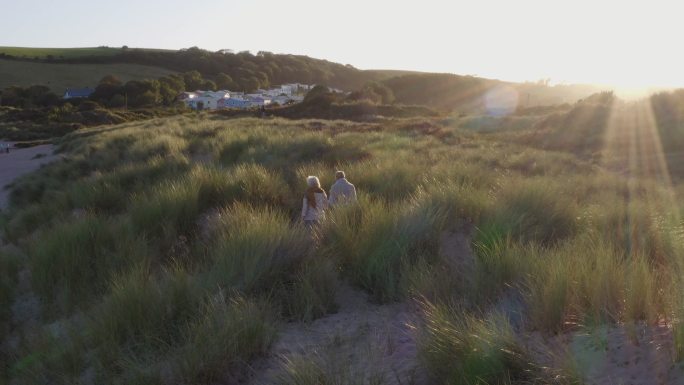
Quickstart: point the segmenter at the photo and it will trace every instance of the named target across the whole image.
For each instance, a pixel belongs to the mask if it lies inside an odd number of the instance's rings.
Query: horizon
[[[150,1],[140,4],[127,0],[113,4],[95,4],[81,0],[74,0],[64,4],[42,4],[8,3],[0,30],[5,39],[1,45],[27,47],[64,47],[121,46],[169,49],[180,49],[195,46],[212,51],[224,49],[256,51],[301,55],[352,65],[357,68],[449,73],[518,82],[548,79],[554,84],[595,84],[624,89],[673,88],[684,86],[684,78],[680,73],[684,60],[674,49],[677,32],[676,18],[678,7],[663,1],[624,4],[614,1],[597,4],[584,0],[570,4],[548,4],[539,0],[528,0],[512,4],[501,1],[447,4],[429,0],[420,8],[394,4],[383,0],[368,5],[357,0],[343,4],[322,4],[309,0],[300,0],[286,4],[272,2],[249,4],[209,0],[200,7],[188,7],[180,1]],[[29,15],[34,22],[24,23]]]

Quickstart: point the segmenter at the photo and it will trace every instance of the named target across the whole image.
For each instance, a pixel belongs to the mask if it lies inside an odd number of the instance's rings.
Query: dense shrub
[[[535,241],[545,244],[551,244],[573,235],[578,229],[578,213],[576,205],[569,199],[558,199],[564,195],[560,190],[546,179],[534,179],[527,181],[513,181],[502,186],[498,192],[496,205],[480,227],[480,234],[486,237],[503,238],[509,236],[516,240],[523,242]]]
[[[61,222],[51,231],[43,233],[30,247],[31,269],[34,288],[44,297],[50,299],[58,299],[60,303],[69,307],[81,302],[84,298],[92,298],[103,292],[108,285],[110,279],[135,263],[145,260],[148,251],[144,242],[134,236],[133,231],[120,221],[105,219],[88,215],[85,218]]]
[[[367,290],[379,301],[389,301],[399,299],[406,295],[407,288],[405,282],[407,268],[418,260],[434,258],[437,250],[436,237],[444,220],[437,208],[423,208],[410,201],[403,210],[400,205],[392,205],[382,202],[372,202],[362,200],[358,205],[336,209],[323,230],[323,244],[330,255],[341,261],[351,279],[359,285]]]
[[[270,209],[259,209],[239,204],[232,206],[220,214],[213,237],[214,241],[211,252],[213,266],[210,272],[213,281],[225,287],[234,287],[249,292],[262,292],[272,287],[275,282],[285,282],[293,280],[297,268],[311,253],[312,244],[303,226],[292,226],[283,215]]]
[[[482,320],[459,309],[446,306],[423,303],[426,325],[420,330],[419,339],[420,358],[435,381],[445,384],[503,384],[519,382],[531,382],[540,376],[540,370],[533,365],[530,358],[517,340],[510,326],[503,317],[491,316]]]

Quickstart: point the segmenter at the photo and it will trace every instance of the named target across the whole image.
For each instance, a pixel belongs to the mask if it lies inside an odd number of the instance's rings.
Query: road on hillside
[[[58,158],[58,155],[53,154],[54,146],[49,144],[25,148],[12,148],[9,154],[0,151],[0,211],[5,210],[8,204],[9,192],[7,188],[15,179],[25,174],[40,168],[40,166],[53,161]]]

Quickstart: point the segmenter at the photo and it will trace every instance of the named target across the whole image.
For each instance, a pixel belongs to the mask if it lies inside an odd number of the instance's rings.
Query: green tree
[[[126,102],[124,95],[119,94],[115,94],[109,101],[107,105],[112,108],[120,108],[125,106]]]
[[[166,105],[171,105],[175,101],[178,94],[185,90],[185,85],[184,81],[182,77],[178,75],[171,75],[167,77],[163,77],[159,79],[160,86],[159,91],[161,102]]]
[[[124,87],[126,95],[128,99],[128,105],[131,107],[137,107],[148,106],[159,103],[161,101],[160,94],[160,82],[157,80],[146,80],[138,81],[134,80],[126,83]]]
[[[200,88],[200,89],[205,90],[209,90],[214,91],[218,88],[217,87],[216,83],[210,80],[204,80],[201,85]]]
[[[251,92],[259,88],[260,87],[260,83],[259,79],[253,76],[245,78],[239,80],[238,83],[239,85],[241,90],[245,92]]]
[[[185,89],[189,91],[193,91],[201,89],[204,80],[201,74],[198,71],[194,70],[193,71],[189,71],[183,74],[183,78],[185,86]]]
[[[114,95],[119,94],[123,94],[124,91],[122,82],[115,76],[111,75],[107,75],[101,79],[90,98],[101,103],[106,104],[111,100]]]
[[[391,104],[396,100],[393,91],[388,87],[383,84],[373,81],[365,84],[361,89],[350,94],[348,99],[353,100],[367,100],[374,103],[383,104]]]
[[[218,89],[227,90],[234,90],[237,88],[237,84],[234,81],[232,77],[224,73],[219,73],[219,75],[217,75],[216,81],[216,85]]]

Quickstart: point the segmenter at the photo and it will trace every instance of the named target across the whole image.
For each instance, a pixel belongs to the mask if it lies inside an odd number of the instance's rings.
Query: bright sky
[[[419,1],[385,0],[203,0],[199,1],[175,0],[38,0],[32,1],[0,0],[0,45],[43,47],[121,46],[177,49],[195,46],[211,50],[228,49],[301,54],[347,64],[364,69],[399,69],[466,74],[516,81],[550,78],[554,82],[574,82],[610,84],[627,87],[666,86],[684,86],[684,52],[682,48],[682,7],[677,1],[549,0],[423,0]]]

